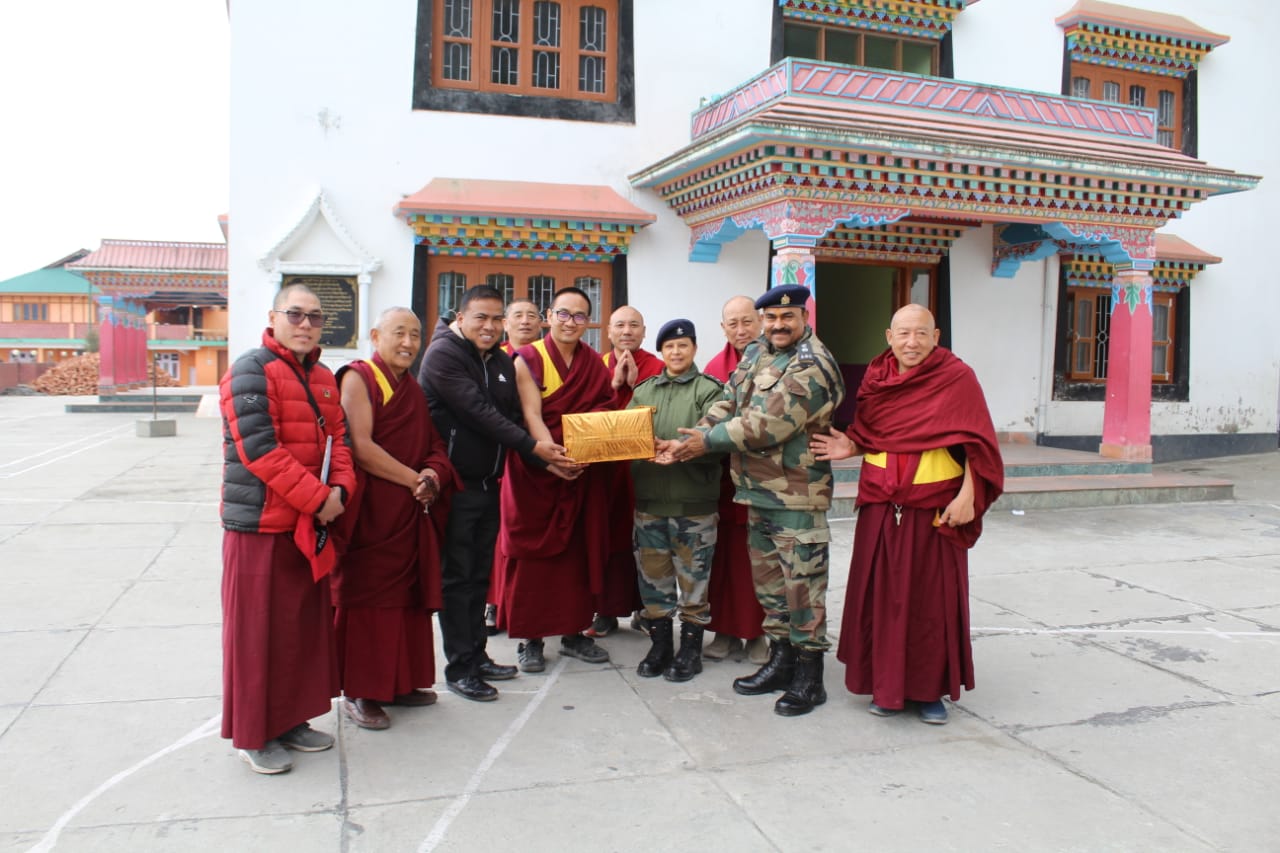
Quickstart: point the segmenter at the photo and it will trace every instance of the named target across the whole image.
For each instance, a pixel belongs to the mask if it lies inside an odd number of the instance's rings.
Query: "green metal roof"
[[[85,277],[61,268],[41,269],[11,278],[0,282],[0,294],[31,294],[48,295],[57,294],[68,295],[101,294],[100,290],[92,285]]]

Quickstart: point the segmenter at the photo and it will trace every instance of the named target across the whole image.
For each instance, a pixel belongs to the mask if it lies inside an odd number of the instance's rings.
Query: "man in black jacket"
[[[447,444],[450,459],[466,488],[453,496],[447,529],[443,565],[443,606],[438,615],[446,659],[445,676],[449,691],[475,701],[494,701],[499,693],[488,681],[515,678],[517,667],[496,664],[487,656],[484,612],[500,519],[498,478],[502,475],[507,449],[517,451],[533,464],[545,467],[565,461],[563,448],[548,441],[536,441],[523,427],[513,361],[500,347],[504,306],[500,291],[483,284],[464,291],[454,325],[439,321],[420,367],[419,382],[426,394],[433,421]]]

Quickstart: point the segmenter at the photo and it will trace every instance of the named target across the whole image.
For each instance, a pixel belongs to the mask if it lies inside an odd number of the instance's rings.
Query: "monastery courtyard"
[[[177,415],[177,438],[139,438],[131,414],[64,414],[65,398],[0,399],[0,850],[583,851],[1236,851],[1276,849],[1280,817],[1280,453],[1156,466],[1223,477],[1236,482],[1235,501],[992,513],[970,563],[977,689],[952,706],[949,726],[923,726],[912,712],[880,720],[843,689],[843,666],[827,657],[828,702],[806,718],[774,715],[771,697],[738,697],[729,683],[754,668],[744,661],[709,662],[696,680],[680,685],[634,675],[648,641],[627,628],[603,641],[615,661],[604,668],[558,657],[549,642],[547,672],[501,683],[498,703],[474,704],[442,690],[434,708],[393,708],[389,732],[362,731],[333,713],[312,722],[339,737],[330,753],[294,754],[295,770],[278,778],[255,775],[217,735],[220,704],[220,425],[216,419]],[[853,522],[835,519],[829,628],[839,634]],[[514,663],[516,642],[500,634],[489,646],[496,661]]]

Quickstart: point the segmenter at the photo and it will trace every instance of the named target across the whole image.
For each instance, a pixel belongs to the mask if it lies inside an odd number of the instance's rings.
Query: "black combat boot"
[[[824,654],[823,650],[801,649],[798,653],[793,680],[785,693],[775,704],[775,713],[785,716],[796,716],[809,713],[818,705],[825,703],[827,697],[823,681],[823,660]]]
[[[689,622],[682,622],[680,647],[673,660],[663,674],[666,680],[674,682],[686,682],[702,671],[702,647],[705,627]]]
[[[646,625],[651,641],[651,646],[647,654],[637,667],[637,674],[641,677],[651,678],[662,674],[673,658],[673,623],[670,617],[655,619],[646,619]]]
[[[795,665],[795,650],[789,641],[773,639],[768,661],[754,674],[733,680],[733,690],[742,695],[759,695],[788,688],[793,680]]]

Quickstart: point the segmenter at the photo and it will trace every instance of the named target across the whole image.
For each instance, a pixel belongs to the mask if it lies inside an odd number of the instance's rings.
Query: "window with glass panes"
[[[1075,287],[1068,289],[1067,304],[1068,366],[1067,377],[1073,381],[1104,382],[1107,375],[1109,348],[1109,324],[1112,307],[1112,293],[1110,289]],[[1152,298],[1152,384],[1166,384],[1174,382],[1175,332],[1175,293],[1155,292]]]
[[[600,350],[605,317],[612,311],[612,265],[604,263],[547,262],[485,258],[459,258],[444,256],[431,256],[428,263],[427,328],[433,329],[439,317],[457,309],[465,289],[481,284],[493,286],[504,294],[504,304],[516,299],[528,299],[536,304],[545,319],[551,307],[555,292],[569,286],[577,287],[589,295],[592,309],[583,340],[595,349]]]
[[[434,0],[432,69],[433,85],[439,88],[592,100],[613,100],[616,93],[618,37],[618,0]]]
[[[784,52],[786,56],[819,60],[834,63],[886,69],[931,76],[937,73],[938,46],[936,42],[908,39],[865,32],[851,28],[831,27],[787,21],[783,26]]]
[[[1181,150],[1181,137],[1183,84],[1180,78],[1122,70],[1085,63],[1073,62],[1071,66],[1071,96],[1129,105],[1156,108],[1157,142],[1162,145]]]

